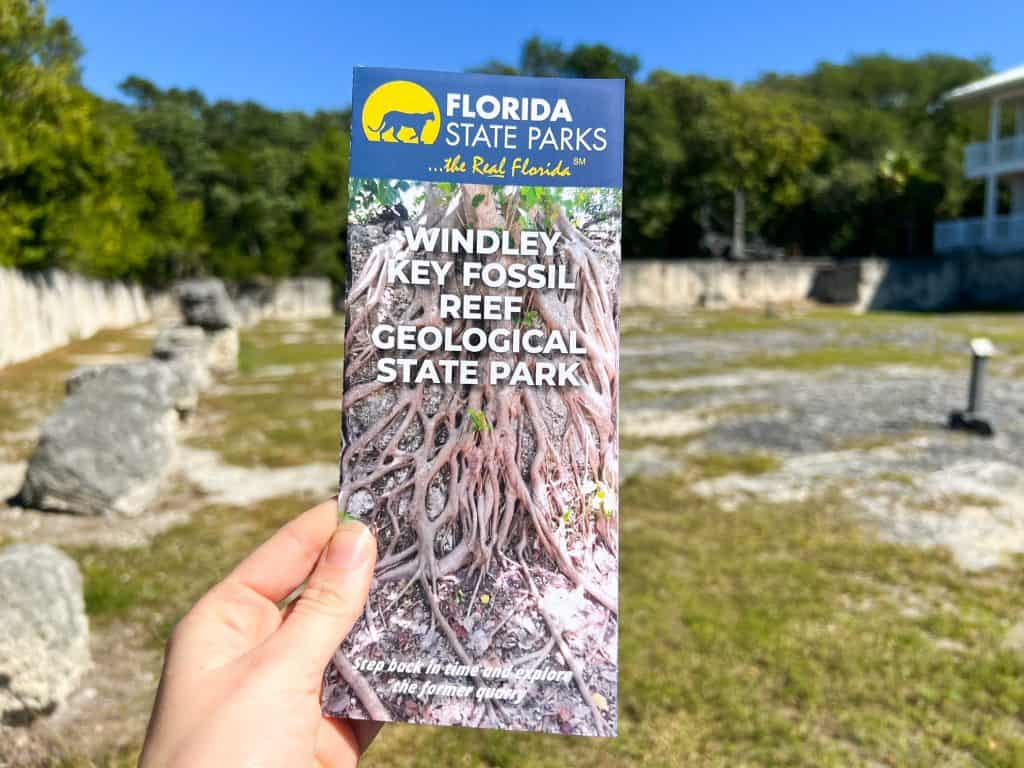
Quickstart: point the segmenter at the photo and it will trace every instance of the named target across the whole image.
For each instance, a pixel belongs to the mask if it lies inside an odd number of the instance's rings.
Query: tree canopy
[[[48,18],[40,0],[0,0],[0,264],[24,267],[59,266],[103,277],[133,277],[159,284],[184,275],[207,273],[234,279],[295,274],[344,275],[344,242],[348,179],[347,115],[340,112],[314,114],[276,112],[254,103],[209,102],[196,90],[162,89],[139,77],[129,77],[122,85],[126,103],[104,101],[81,87],[78,62],[82,49],[65,20]]]
[[[543,76],[620,77],[627,81],[626,144],[624,182],[624,254],[628,257],[673,257],[701,255],[701,231],[709,226],[722,233],[730,232],[738,188],[745,192],[746,227],[794,255],[833,256],[917,256],[930,254],[934,219],[976,213],[981,205],[981,188],[963,179],[963,147],[971,137],[981,137],[983,115],[957,112],[941,100],[944,92],[990,73],[990,62],[933,54],[909,60],[883,55],[853,57],[847,64],[824,62],[805,75],[769,74],[742,86],[710,78],[655,70],[641,81],[639,59],[600,45],[581,44],[568,51],[557,43],[533,37],[525,43],[518,66],[492,60],[481,71]]]
[[[99,276],[139,278],[158,285],[187,274],[211,274],[237,280],[298,274],[344,276],[350,115],[345,111],[306,113],[275,111],[252,102],[209,101],[198,90],[164,89],[136,75],[123,82],[123,101],[105,101],[81,86],[79,62],[83,50],[66,20],[48,17],[43,0],[0,0],[0,265],[32,268],[58,266]],[[640,59],[600,43],[568,47],[535,37],[525,41],[518,64],[491,61],[477,71],[543,76],[620,77],[627,81],[626,146],[624,180],[624,256],[651,257],[701,256],[707,231],[756,235],[796,256],[924,255],[930,252],[933,220],[979,210],[981,190],[963,179],[963,144],[982,133],[982,115],[956,113],[940,100],[945,91],[990,72],[988,62],[932,54],[908,61],[883,55],[854,58],[845,64],[823,63],[804,75],[770,73],[747,85],[657,70],[643,77]]]
[[[78,60],[82,50],[65,20],[48,21],[42,3],[25,0],[4,0],[0,5],[0,264],[22,266],[62,266],[104,276],[139,275],[153,258],[164,258],[181,247],[195,229],[195,219],[177,197],[172,178],[157,149],[142,143],[120,109],[95,97],[80,86]]]
[[[130,102],[127,112],[141,141],[159,150],[172,176],[179,196],[199,211],[201,226],[187,258],[176,265],[179,271],[206,271],[238,281],[256,275],[275,277],[293,274],[325,274],[339,279],[343,274],[344,235],[348,180],[348,138],[344,128],[347,119],[340,113],[275,112],[252,102],[209,102],[195,90],[162,89],[135,76],[122,83],[122,90]]]

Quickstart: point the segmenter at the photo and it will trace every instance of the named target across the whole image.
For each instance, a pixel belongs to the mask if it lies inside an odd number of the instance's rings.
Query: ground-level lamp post
[[[994,435],[994,429],[991,423],[982,416],[982,406],[987,364],[995,352],[995,347],[988,338],[975,338],[969,343],[972,355],[967,407],[964,411],[956,410],[950,413],[948,423],[950,429],[967,431],[977,435],[988,437]]]

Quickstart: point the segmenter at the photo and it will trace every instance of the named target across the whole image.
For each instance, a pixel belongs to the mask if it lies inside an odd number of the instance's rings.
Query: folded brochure
[[[339,510],[366,522],[377,537],[380,558],[366,611],[324,674],[323,710],[336,717],[613,737],[617,732],[619,298],[624,81],[513,77],[357,67],[354,74],[348,226],[348,278]]]

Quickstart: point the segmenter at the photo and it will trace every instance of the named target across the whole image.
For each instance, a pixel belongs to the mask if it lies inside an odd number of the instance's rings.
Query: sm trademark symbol
[[[579,156],[574,158],[573,159],[573,166],[579,167],[587,165],[587,158]]]

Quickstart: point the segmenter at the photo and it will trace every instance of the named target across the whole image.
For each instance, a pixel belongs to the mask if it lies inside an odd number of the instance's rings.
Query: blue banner
[[[624,80],[537,78],[361,67],[354,70],[351,175],[356,178],[377,178],[562,187],[622,187]]]

